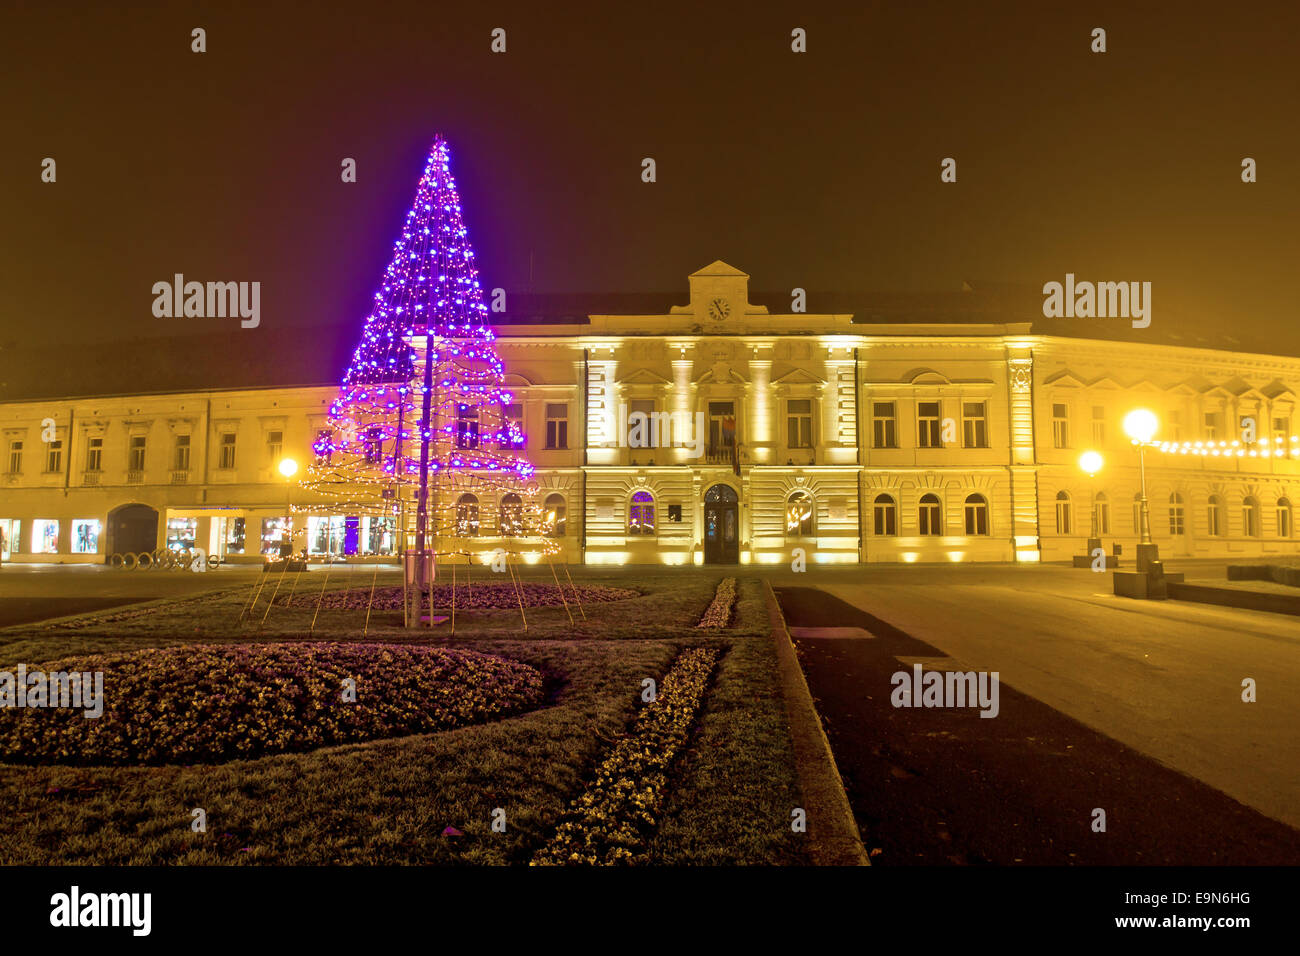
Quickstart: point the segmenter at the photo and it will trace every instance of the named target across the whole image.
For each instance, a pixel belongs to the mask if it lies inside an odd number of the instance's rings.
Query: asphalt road
[[[1109,577],[1065,568],[863,568],[779,575],[775,584],[791,626],[858,627],[871,636],[798,638],[796,642],[869,849],[876,863],[1031,863],[1296,864],[1300,857],[1300,734],[1294,702],[1300,686],[1300,622],[1286,616],[1169,602],[1134,602],[1109,595]],[[975,710],[896,708],[890,704],[891,678],[916,658],[950,658],[933,664],[939,669],[1000,672],[1000,716],[983,720]],[[1258,681],[1259,703],[1240,702],[1241,677]],[[1107,832],[1092,831],[1094,808],[1106,810]]]

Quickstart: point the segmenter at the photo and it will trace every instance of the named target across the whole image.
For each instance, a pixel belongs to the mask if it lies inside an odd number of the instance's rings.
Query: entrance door
[[[739,545],[738,522],[738,500],[736,492],[726,484],[713,485],[706,493],[704,500],[704,558],[706,564],[736,564],[738,560]]]
[[[159,513],[154,509],[144,504],[128,504],[109,512],[107,526],[107,544],[104,554],[151,552],[157,548]]]

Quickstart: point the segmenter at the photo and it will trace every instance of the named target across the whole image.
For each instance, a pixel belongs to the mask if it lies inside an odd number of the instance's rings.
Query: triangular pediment
[[[639,385],[671,385],[671,380],[651,369],[641,368],[620,377],[620,384]]]
[[[1085,387],[1086,383],[1078,376],[1073,372],[1069,370],[1061,370],[1044,379],[1043,385],[1051,385],[1059,387]]]
[[[703,277],[738,277],[748,279],[749,275],[720,260],[715,261],[699,270],[690,274],[690,278]]]
[[[825,380],[803,368],[794,368],[771,381],[773,385],[796,385],[800,384],[821,385],[827,384]]]

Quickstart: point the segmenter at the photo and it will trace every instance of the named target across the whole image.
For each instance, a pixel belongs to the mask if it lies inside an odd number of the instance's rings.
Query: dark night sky
[[[1198,314],[1295,339],[1296,224],[1300,219],[1300,64],[1296,4],[1082,4],[924,3],[817,5],[624,4],[613,10],[539,3],[374,3],[130,5],[130,11],[38,3],[0,5],[0,342],[37,347],[69,338],[115,339],[207,333],[237,320],[153,318],[151,284],[180,272],[196,280],[261,280],[263,328],[362,322],[436,130],[446,134],[485,286],[529,290],[552,293],[685,291],[685,275],[719,257],[751,273],[756,290],[808,289],[841,292],[955,290],[964,278],[1039,285],[1073,270],[1081,279],[1153,281],[1153,326]],[[1259,184],[1240,183],[1241,157],[1259,161]],[[490,29],[508,29],[508,54],[489,53]],[[809,53],[790,53],[790,28],[808,29]],[[1109,53],[1088,52],[1092,27],[1107,28]],[[958,159],[958,183],[940,184],[939,160]],[[191,27],[208,29],[208,53],[190,53]],[[356,157],[360,182],[340,183],[339,162]],[[40,160],[57,159],[58,184],[40,183]],[[642,157],[657,159],[658,183],[640,182]]]

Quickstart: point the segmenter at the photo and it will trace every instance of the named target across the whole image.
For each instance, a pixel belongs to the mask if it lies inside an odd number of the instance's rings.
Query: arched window
[[[1243,501],[1243,532],[1248,537],[1260,537],[1260,518],[1258,500],[1252,496],[1246,496]]]
[[[890,495],[881,493],[875,497],[873,507],[873,520],[874,534],[881,536],[893,536],[897,534],[897,507],[895,501]]]
[[[1287,497],[1280,497],[1276,504],[1277,534],[1279,538],[1289,538],[1293,535],[1291,503]]]
[[[1094,496],[1093,512],[1097,535],[1110,535],[1110,517],[1109,502],[1105,493],[1099,492]]]
[[[1175,536],[1185,534],[1184,502],[1180,493],[1172,493],[1169,498],[1169,533]]]
[[[965,535],[988,535],[988,505],[986,500],[981,494],[970,494],[965,500],[964,514],[965,518]]]
[[[479,529],[479,501],[475,495],[467,493],[461,495],[456,504],[456,524],[458,536],[466,537],[478,535]]]
[[[924,535],[943,535],[942,511],[940,500],[936,495],[928,493],[920,497],[919,508],[919,534]]]
[[[544,513],[543,518],[547,536],[554,537],[564,537],[566,533],[566,503],[564,497],[557,493],[552,493],[546,497],[544,505]]]
[[[1209,536],[1222,536],[1224,532],[1224,525],[1221,498],[1217,495],[1209,495],[1207,507],[1207,528]]]
[[[517,536],[523,534],[523,510],[521,498],[518,494],[511,492],[502,497],[500,511],[500,533],[504,536]]]
[[[655,508],[653,496],[647,491],[637,491],[632,495],[628,521],[628,533],[632,535],[655,535]]]
[[[1071,533],[1072,524],[1071,519],[1071,502],[1069,494],[1061,490],[1056,496],[1055,514],[1056,518],[1056,534],[1067,535]]]
[[[808,536],[813,534],[814,516],[814,503],[812,497],[805,491],[798,490],[791,493],[787,500],[786,533],[787,537]]]

